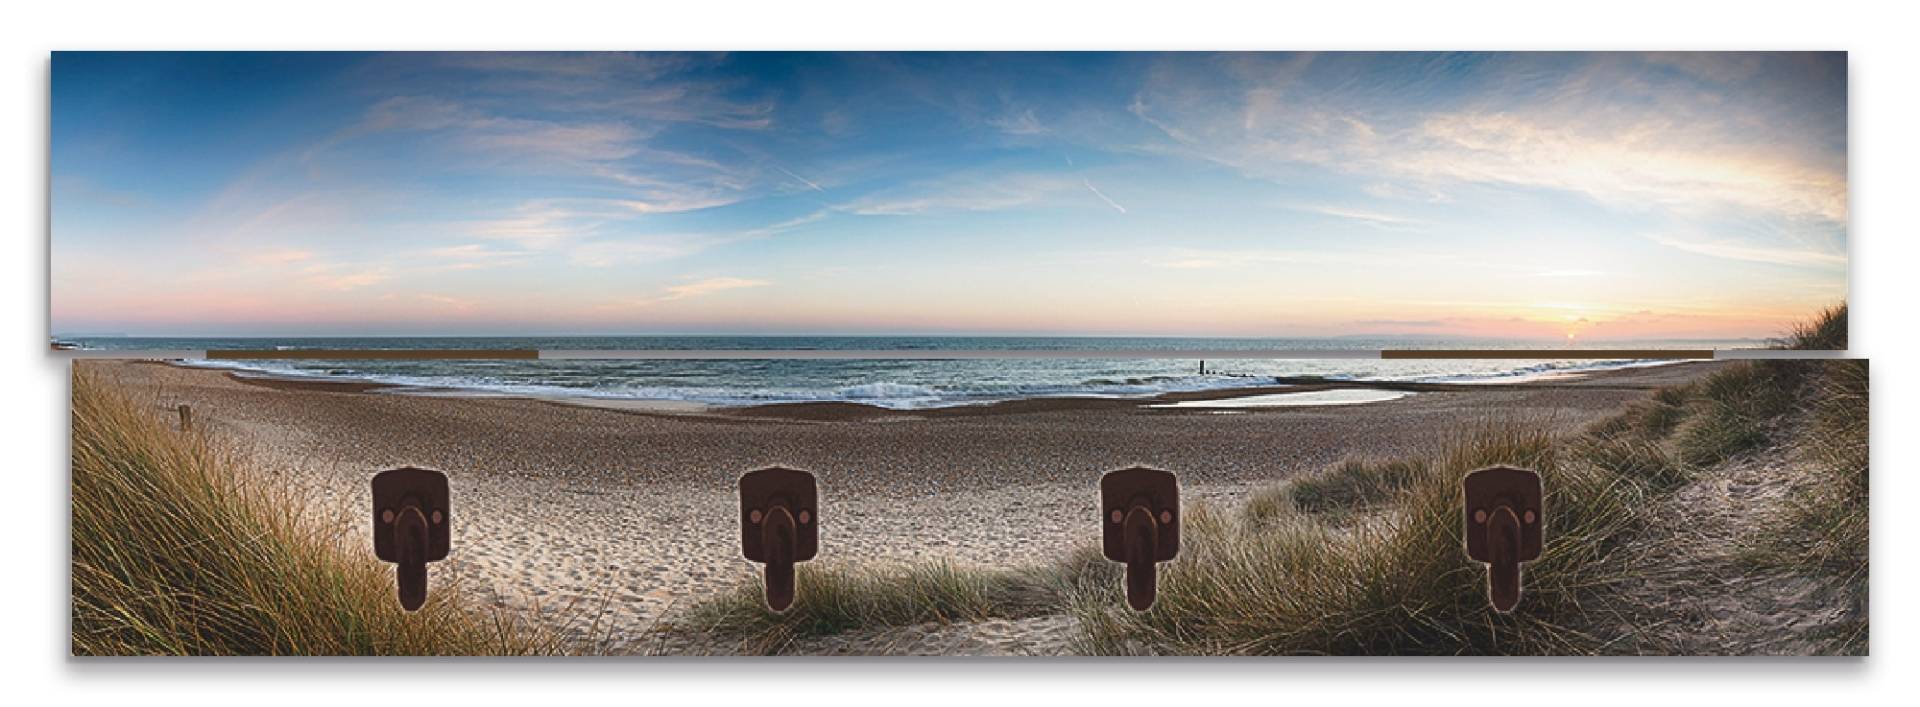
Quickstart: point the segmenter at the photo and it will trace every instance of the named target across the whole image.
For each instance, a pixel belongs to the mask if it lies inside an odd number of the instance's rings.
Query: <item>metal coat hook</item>
[[[1103,552],[1108,559],[1126,564],[1126,593],[1129,606],[1143,612],[1153,604],[1157,591],[1157,563],[1173,560],[1179,551],[1180,512],[1177,477],[1170,472],[1144,466],[1108,472],[1101,480],[1101,495]]]
[[[447,477],[439,471],[409,467],[402,467],[381,472],[372,479],[374,548],[380,560],[397,564],[398,599],[405,610],[414,611],[424,605],[427,597],[427,563],[445,559],[450,549],[450,492]]]
[[[1537,559],[1542,552],[1544,517],[1542,485],[1538,472],[1509,467],[1489,467],[1472,472],[1463,479],[1466,552],[1471,559],[1489,564],[1489,598],[1494,610],[1510,613],[1517,605],[1521,594],[1521,563]]]
[[[765,599],[769,609],[778,612],[786,610],[792,603],[796,593],[795,564],[813,559],[818,551],[818,500],[816,479],[810,472],[776,467],[747,472],[740,480],[742,546],[745,559],[764,564]]]

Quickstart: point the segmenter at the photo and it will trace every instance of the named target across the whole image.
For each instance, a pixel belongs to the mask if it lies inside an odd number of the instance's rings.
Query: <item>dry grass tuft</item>
[[[456,587],[441,583],[423,610],[409,615],[398,608],[390,571],[365,552],[350,551],[334,536],[302,524],[297,502],[255,481],[238,459],[202,434],[179,432],[77,365],[73,381],[72,550],[72,652],[77,655],[215,655],[528,654],[552,652],[556,644],[507,615],[463,606]]]
[[[758,576],[747,578],[729,592],[692,608],[675,628],[705,637],[699,642],[751,654],[779,654],[797,640],[865,628],[976,621],[991,618],[1022,618],[1056,613],[1067,597],[1118,581],[1119,569],[1102,557],[1097,547],[1085,547],[1055,565],[1023,570],[997,570],[963,567],[940,561],[908,565],[858,566],[807,562],[798,566],[796,602],[781,614],[766,609]]]

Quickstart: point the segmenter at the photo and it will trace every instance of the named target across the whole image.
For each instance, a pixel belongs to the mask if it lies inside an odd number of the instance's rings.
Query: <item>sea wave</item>
[[[1667,365],[1682,362],[1677,359],[1637,359],[1633,360],[1563,361],[1549,361],[1520,366],[1503,371],[1467,374],[1445,374],[1416,377],[1416,382],[1449,383],[1510,383],[1535,381],[1564,375]]]
[[[199,360],[183,362],[191,366],[231,370],[240,375],[363,382],[395,387],[395,391],[416,394],[449,394],[690,402],[720,407],[809,402],[850,402],[892,409],[922,409],[985,404],[1020,399],[1061,397],[1146,398],[1168,393],[1274,386],[1282,383],[1282,376],[1242,374],[1187,374],[1080,377],[1073,382],[993,380],[987,382],[933,383],[881,379],[842,385],[677,385],[635,384],[616,374],[581,370],[518,368],[507,362],[473,362],[447,366],[444,370],[409,374],[361,370],[348,363],[318,366],[308,362]],[[1320,377],[1337,380],[1379,380],[1462,383],[1513,383],[1572,373],[1661,364],[1669,361],[1557,361],[1532,363],[1515,360],[1515,366],[1492,372],[1429,372],[1390,376],[1360,368],[1315,373]],[[778,382],[779,376],[760,376]],[[657,374],[651,378],[674,380]]]

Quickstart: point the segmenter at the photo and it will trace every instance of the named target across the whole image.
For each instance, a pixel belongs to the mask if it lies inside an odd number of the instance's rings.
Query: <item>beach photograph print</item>
[[[74,656],[1613,656],[1848,656],[1868,653],[1868,369],[1848,351],[1847,56],[1843,53],[54,53],[50,348],[71,367],[71,646]]]
[[[1372,349],[1413,346],[1646,348],[1651,341],[1701,349],[1761,346],[1847,297],[1847,62],[1845,53],[1176,53],[534,53],[55,53],[51,63],[51,337],[71,348],[209,349],[204,337],[523,336],[662,334],[1274,337],[1282,348]]]
[[[336,361],[277,369],[216,367],[203,362],[77,360],[73,369],[72,652],[81,655],[453,654],[458,655],[1859,655],[1867,650],[1867,362],[1859,360],[1700,361],[1561,367],[1516,361],[1210,361],[1203,377],[1192,360],[1011,360],[970,361]],[[669,383],[712,392],[713,403],[666,400],[621,388]],[[971,392],[1013,378],[1036,391]],[[919,387],[887,398],[861,389]]]

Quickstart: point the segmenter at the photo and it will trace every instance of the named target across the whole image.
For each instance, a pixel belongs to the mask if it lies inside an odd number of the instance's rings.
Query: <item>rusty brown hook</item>
[[[1488,596],[1492,607],[1499,612],[1509,612],[1518,606],[1522,591],[1522,563],[1537,559],[1542,551],[1544,513],[1541,481],[1537,472],[1509,467],[1492,467],[1471,472],[1463,481],[1466,549],[1470,559],[1488,564]]]
[[[747,473],[740,478],[742,544],[743,554],[750,561],[763,563],[765,598],[768,608],[778,613],[792,606],[797,594],[796,563],[811,560],[818,552],[818,498],[817,485],[812,474],[799,470],[771,467]]]
[[[450,549],[450,493],[446,476],[438,471],[408,467],[388,470],[376,475],[372,481],[374,547],[379,559],[396,564],[397,598],[405,610],[414,611],[424,606],[428,594],[427,563],[445,559]]]
[[[1175,559],[1179,545],[1179,506],[1177,478],[1170,472],[1143,466],[1109,472],[1101,480],[1101,493],[1103,552],[1110,561],[1125,563],[1125,586],[1128,606],[1143,612],[1152,606],[1157,597],[1157,563]]]

